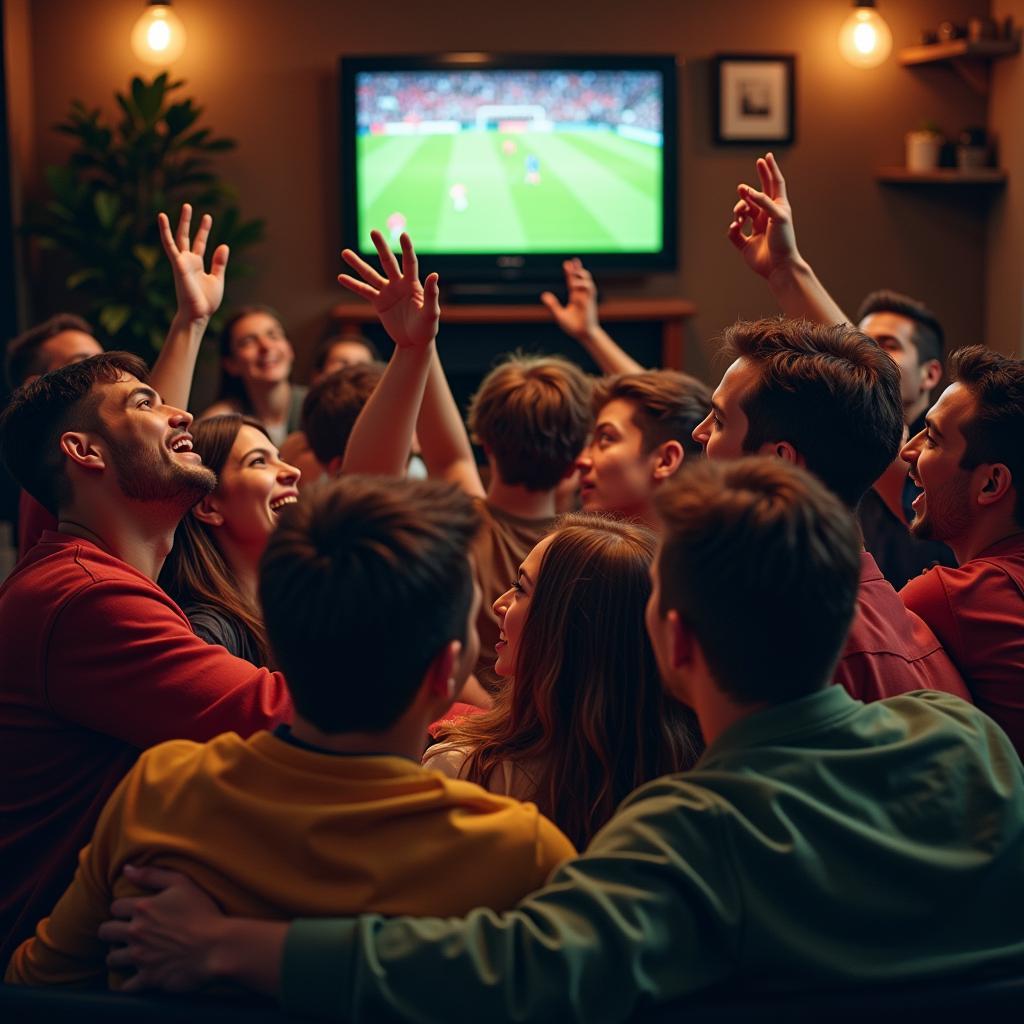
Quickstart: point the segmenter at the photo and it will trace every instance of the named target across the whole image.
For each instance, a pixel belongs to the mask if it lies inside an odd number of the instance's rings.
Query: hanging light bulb
[[[131,47],[137,57],[147,63],[163,66],[168,65],[180,56],[185,49],[186,35],[182,22],[170,8],[170,0],[149,0],[146,10],[135,23],[131,35]]]
[[[892,37],[888,25],[875,9],[874,0],[855,0],[855,9],[844,22],[839,33],[839,48],[844,58],[851,64],[857,67],[869,68],[879,65],[889,56],[892,46]]]

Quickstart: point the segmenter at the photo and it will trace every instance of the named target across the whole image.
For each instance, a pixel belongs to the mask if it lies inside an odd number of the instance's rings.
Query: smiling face
[[[204,503],[206,514],[213,513],[212,517],[204,519],[237,544],[249,548],[262,550],[276,526],[280,510],[298,500],[299,470],[281,460],[276,448],[261,430],[244,423],[240,428],[220,473],[216,489]]]
[[[212,490],[216,483],[216,477],[192,448],[192,439],[188,431],[192,418],[189,413],[163,403],[156,391],[133,376],[124,375],[121,379],[105,388],[97,408],[99,426],[96,432],[108,450],[118,485],[127,498],[137,501],[172,503],[186,509]]]
[[[926,416],[926,428],[910,440],[899,454],[909,464],[911,477],[923,491],[913,502],[914,518],[910,528],[915,537],[954,543],[966,533],[971,525],[974,494],[978,478],[984,478],[985,467],[969,470],[960,467],[968,445],[961,429],[974,415],[977,401],[962,384],[955,383],[945,390]]]
[[[658,460],[657,452],[644,453],[644,436],[635,420],[636,406],[626,399],[614,399],[603,406],[599,412],[591,441],[577,462],[580,475],[580,496],[583,509],[588,512],[616,512],[626,516],[643,516],[649,508],[657,482],[655,471]]]
[[[541,540],[527,556],[520,567],[517,577],[508,590],[494,602],[493,609],[501,625],[500,639],[495,646],[497,656],[494,667],[495,674],[506,677],[514,674],[524,626],[532,597],[535,590],[543,558],[554,537],[552,533]]]
[[[276,318],[267,313],[257,312],[241,317],[232,327],[230,345],[231,355],[224,360],[225,369],[248,385],[269,385],[285,381],[289,378],[294,360],[294,352],[282,326]]]

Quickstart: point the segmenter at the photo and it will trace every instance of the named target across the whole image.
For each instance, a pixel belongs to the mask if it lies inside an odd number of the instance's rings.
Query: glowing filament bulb
[[[862,5],[857,7],[844,22],[839,34],[839,47],[843,56],[850,64],[860,67],[874,67],[880,64],[888,57],[892,47],[892,37],[888,26],[871,5]]]
[[[178,17],[170,8],[169,2],[151,2],[135,24],[131,36],[131,46],[137,58],[147,63],[165,66],[177,59],[184,51],[186,40],[184,26]]]

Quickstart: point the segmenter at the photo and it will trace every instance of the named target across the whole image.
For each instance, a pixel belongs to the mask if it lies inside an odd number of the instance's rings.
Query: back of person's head
[[[468,423],[475,440],[493,457],[503,483],[533,491],[551,490],[571,471],[592,427],[591,385],[583,371],[573,363],[558,357],[515,354],[494,368],[484,379],[471,402]]]
[[[70,483],[60,445],[61,435],[68,431],[92,431],[101,428],[98,409],[102,398],[102,386],[116,383],[127,375],[146,383],[149,371],[143,361],[131,353],[114,351],[92,357],[49,372],[18,388],[0,416],[0,452],[7,467],[21,487],[53,514],[71,500]]]
[[[455,486],[433,481],[412,481],[350,476],[306,489],[300,502],[285,509],[261,561],[259,590],[267,634],[277,663],[285,674],[297,711],[325,733],[378,732],[390,727],[407,711],[431,663],[452,639],[465,644],[475,584],[468,550],[480,524],[471,500]]]
[[[956,350],[951,360],[952,377],[970,392],[975,401],[975,410],[971,419],[960,428],[966,440],[966,449],[960,464],[963,469],[972,469],[983,464],[1002,463],[1009,469],[1016,496],[1014,516],[1019,525],[1024,526],[1024,361],[1001,355],[983,346],[977,345]]]
[[[616,399],[627,401],[635,407],[633,420],[642,433],[644,455],[669,440],[678,441],[688,455],[700,455],[701,445],[693,439],[693,430],[705,419],[711,406],[712,392],[707,385],[693,377],[678,371],[661,369],[618,375],[599,382],[595,389],[594,406],[596,414],[604,406]]]
[[[39,375],[50,369],[44,351],[45,343],[59,334],[69,331],[92,335],[92,328],[82,317],[68,313],[59,313],[13,338],[7,345],[5,356],[6,379],[10,388],[17,388],[30,377]]]
[[[650,779],[689,767],[696,758],[699,735],[688,712],[665,695],[643,619],[651,588],[649,569],[656,545],[654,534],[643,526],[606,516],[580,513],[563,518],[542,558],[519,641],[513,677],[498,694],[491,712],[466,719],[450,733],[452,742],[471,748],[468,777],[485,781],[506,760],[522,762],[537,788],[530,798],[582,849],[629,792]]]
[[[850,511],[812,475],[782,459],[757,456],[722,462],[695,459],[655,498],[663,529],[658,568],[661,616],[675,609],[685,627],[693,632],[719,689],[739,704],[779,703],[811,693],[827,685],[843,647],[854,612],[860,577],[860,534]]]
[[[724,331],[724,353],[731,359],[744,358],[757,366],[758,378],[740,403],[749,423],[743,449],[754,454],[766,444],[789,442],[803,458],[807,468],[825,482],[849,507],[854,508],[870,486],[896,458],[902,441],[904,424],[899,371],[892,359],[874,342],[849,324],[821,325],[806,321],[770,318],[751,322],[739,322]]]
[[[196,603],[212,605],[238,620],[251,635],[263,665],[269,662],[269,654],[264,627],[259,612],[245,597],[232,570],[214,540],[209,527],[190,512],[183,517],[175,533],[172,549],[164,563],[158,582],[180,607]],[[191,428],[193,451],[200,455],[205,466],[220,476],[242,426],[250,426],[267,436],[268,443],[272,444],[264,426],[257,420],[236,414],[224,414],[195,422]]]
[[[857,313],[856,322],[861,323],[866,317],[878,313],[892,313],[914,322],[913,341],[918,353],[918,363],[924,363],[934,359],[942,363],[944,346],[944,331],[937,317],[925,304],[906,295],[892,290],[877,290],[869,294],[863,301]]]
[[[358,416],[383,375],[384,365],[379,363],[361,363],[345,367],[326,376],[311,387],[304,400],[301,412],[301,423],[311,449],[323,467],[344,456],[348,441]]]
[[[373,342],[358,333],[331,333],[318,343],[314,351],[312,363],[313,375],[318,377],[326,372],[331,372],[344,366],[359,363],[372,363],[380,361],[380,355]],[[336,350],[340,351],[342,357],[339,362]]]

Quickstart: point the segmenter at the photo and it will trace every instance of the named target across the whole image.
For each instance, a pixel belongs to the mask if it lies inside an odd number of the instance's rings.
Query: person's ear
[[[670,631],[672,667],[678,669],[691,663],[693,659],[693,635],[691,630],[684,624],[677,610],[669,609],[666,618]]]
[[[683,461],[685,453],[683,448],[679,441],[672,439],[658,446],[654,451],[655,459],[653,469],[653,476],[656,481],[663,481],[674,475],[680,467]]]
[[[423,684],[424,694],[430,701],[453,701],[461,685],[456,677],[459,669],[459,659],[462,649],[462,642],[452,639],[438,653],[428,667]]]
[[[778,457],[794,465],[805,466],[805,461],[802,456],[790,442],[783,441],[772,444],[772,453]]]
[[[68,431],[61,435],[59,443],[63,454],[67,457],[76,465],[84,469],[99,470],[106,468],[107,462],[106,455],[101,446],[97,444],[94,436],[87,432]]]
[[[237,377],[241,377],[241,370],[236,356],[232,355],[222,357],[221,362],[222,369],[230,376]]]
[[[217,508],[217,501],[213,495],[206,495],[192,510],[192,515],[203,524],[212,527],[221,527],[224,523],[224,517]]]
[[[1000,462],[989,465],[981,488],[976,499],[978,504],[985,507],[995,505],[1005,497],[1013,487],[1012,475],[1008,467]]]
[[[328,477],[333,479],[339,477],[341,473],[344,460],[344,455],[336,455],[329,460],[325,467],[325,471]]]
[[[921,373],[921,384],[922,392],[931,392],[936,388],[942,378],[943,368],[941,362],[935,358],[927,361],[920,367]]]

